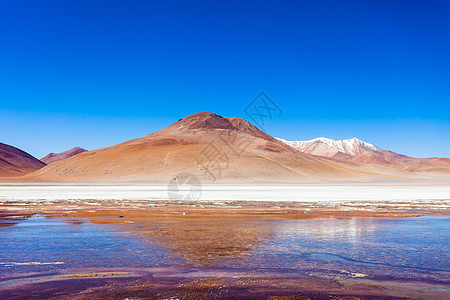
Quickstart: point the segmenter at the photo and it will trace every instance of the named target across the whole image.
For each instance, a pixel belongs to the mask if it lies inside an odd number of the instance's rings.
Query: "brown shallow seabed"
[[[304,219],[334,219],[354,217],[412,217],[427,214],[449,214],[449,210],[429,211],[422,208],[394,209],[385,208],[348,210],[319,207],[310,207],[306,204],[287,203],[247,202],[236,201],[217,205],[213,203],[196,204],[170,201],[163,204],[156,201],[145,206],[135,207],[131,204],[123,205],[111,205],[104,201],[91,205],[61,202],[48,205],[32,205],[24,206],[6,205],[0,208],[0,226],[12,226],[18,220],[37,214],[48,217],[87,218],[93,223],[102,224],[115,224],[132,228],[137,235],[141,234],[138,221],[148,221],[155,220],[163,225],[164,230],[156,234],[166,238],[166,241],[176,252],[206,269],[197,269],[169,268],[137,269],[77,270],[78,272],[51,274],[33,279],[10,288],[0,289],[0,299],[41,299],[45,298],[66,299],[270,299],[405,299],[414,298],[425,299],[420,290],[427,287],[427,283],[404,282],[360,281],[351,280],[339,281],[316,278],[277,277],[276,273],[261,274],[250,270],[246,273],[237,274],[223,270],[212,269],[205,271],[218,257],[240,255],[246,251],[254,236],[261,234],[248,229],[242,233],[239,225],[235,232],[231,227],[214,229],[215,240],[201,239],[203,223],[185,221],[231,220]],[[230,237],[234,247],[221,247],[222,239],[227,239],[224,245],[230,245]],[[410,288],[412,295],[402,290],[402,286]],[[245,236],[245,244],[240,238],[240,234]],[[195,232],[187,237],[186,231]],[[189,242],[191,247],[183,247]],[[188,249],[197,249],[196,253]]]

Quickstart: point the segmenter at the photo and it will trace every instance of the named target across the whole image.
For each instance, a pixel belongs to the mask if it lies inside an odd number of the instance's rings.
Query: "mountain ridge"
[[[340,140],[335,140],[321,137],[316,139],[301,141],[289,141],[282,139],[279,140],[302,152],[321,157],[325,157],[339,161],[356,162],[363,164],[371,165],[388,166],[394,168],[401,169],[410,172],[442,172],[446,173],[450,172],[450,158],[416,158],[397,153],[389,150],[385,150],[363,141],[356,138]]]
[[[391,178],[395,177],[404,178],[436,173],[450,174],[450,159],[443,158],[429,159],[417,159],[385,150],[355,138],[339,141],[324,138],[320,138],[309,141],[298,141],[297,145],[287,141],[275,138],[259,129],[247,120],[238,118],[226,118],[210,112],[200,112],[180,119],[167,127],[143,137],[127,141],[111,146],[84,152],[55,162],[24,176],[25,180],[45,181],[100,182],[167,182],[179,173],[189,173],[195,175],[203,182],[215,182],[220,179],[224,182],[287,182],[339,180],[369,180],[376,177]],[[295,148],[299,145],[307,147],[302,151]],[[317,155],[321,151],[326,155]]]
[[[261,179],[266,180],[281,179],[292,180],[316,178],[336,178],[366,176],[367,172],[341,167],[332,162],[300,152],[262,131],[246,120],[237,118],[227,118],[208,112],[200,112],[183,118],[163,129],[143,137],[108,147],[86,152],[51,164],[27,176],[48,180],[142,180],[146,178],[159,178],[166,182],[179,172],[189,172],[206,181],[215,170],[217,179],[236,181]],[[207,160],[214,154],[223,159],[223,166],[218,167],[218,162]]]
[[[46,164],[24,151],[13,146],[2,143],[0,143],[0,177],[12,177],[21,176],[39,169],[45,166]]]
[[[68,150],[60,153],[50,153],[44,157],[40,159],[42,161],[47,164],[47,165],[56,161],[57,161],[71,157],[80,153],[82,153],[88,151],[84,149],[79,147],[75,147],[73,148]]]
[[[366,153],[372,153],[383,150],[371,144],[358,139],[354,137],[350,139],[335,140],[323,137],[319,137],[311,140],[297,141],[289,141],[279,138],[281,141],[303,152],[321,156],[331,157],[335,155],[339,152],[352,156],[357,156]],[[317,147],[321,144],[325,144],[328,148],[326,152],[323,147]]]

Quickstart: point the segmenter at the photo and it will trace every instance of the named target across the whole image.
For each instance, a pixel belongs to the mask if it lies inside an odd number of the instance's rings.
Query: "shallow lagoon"
[[[230,275],[237,276],[255,276],[307,278],[335,281],[353,280],[357,282],[378,281],[408,281],[424,283],[445,293],[450,289],[450,216],[432,216],[401,218],[362,218],[293,220],[248,218],[226,219],[191,219],[172,221],[163,219],[143,220],[125,220],[119,218],[113,221],[100,218],[48,217],[34,216],[20,220],[10,219],[0,227],[0,288],[8,289],[39,277],[80,272],[80,270],[129,270],[133,272],[149,270],[193,270],[201,277]]]

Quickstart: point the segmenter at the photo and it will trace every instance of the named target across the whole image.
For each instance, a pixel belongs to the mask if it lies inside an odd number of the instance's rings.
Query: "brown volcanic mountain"
[[[46,164],[27,153],[19,149],[12,146],[6,144],[0,143],[0,177],[12,177],[21,176],[39,169],[45,166]]]
[[[79,147],[74,147],[76,148],[73,148],[64,152],[58,153],[50,153],[46,156],[41,159],[41,161],[47,164],[53,163],[53,162],[57,161],[71,157],[80,153],[82,153],[88,151],[84,149]]]
[[[246,179],[251,181],[260,180],[292,180],[316,178],[341,178],[358,177],[371,174],[336,164],[320,157],[302,153],[261,131],[245,120],[237,118],[225,118],[212,113],[202,112],[181,119],[167,128],[144,137],[116,145],[87,152],[56,162],[28,176],[36,179],[85,181],[96,180],[150,180],[166,182],[176,174],[184,172],[192,173],[205,181],[223,180],[240,181]]]

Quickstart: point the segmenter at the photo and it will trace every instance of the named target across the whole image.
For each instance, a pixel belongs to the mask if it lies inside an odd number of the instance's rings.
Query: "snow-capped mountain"
[[[334,161],[342,161],[355,163],[365,165],[375,165],[401,169],[411,172],[421,171],[422,172],[441,172],[448,173],[450,170],[450,158],[415,158],[396,153],[388,150],[384,150],[373,145],[355,138],[343,140],[335,140],[321,137],[312,140],[300,141],[287,141],[279,138],[279,140],[299,151],[310,154],[330,158]]]
[[[320,137],[315,139],[303,141],[288,141],[281,139],[279,139],[288,145],[302,152],[320,156],[332,157],[337,156],[348,155],[354,157],[362,155],[371,154],[375,154],[383,151],[383,150],[369,143],[367,143],[356,138],[349,139],[343,140],[336,140]]]

